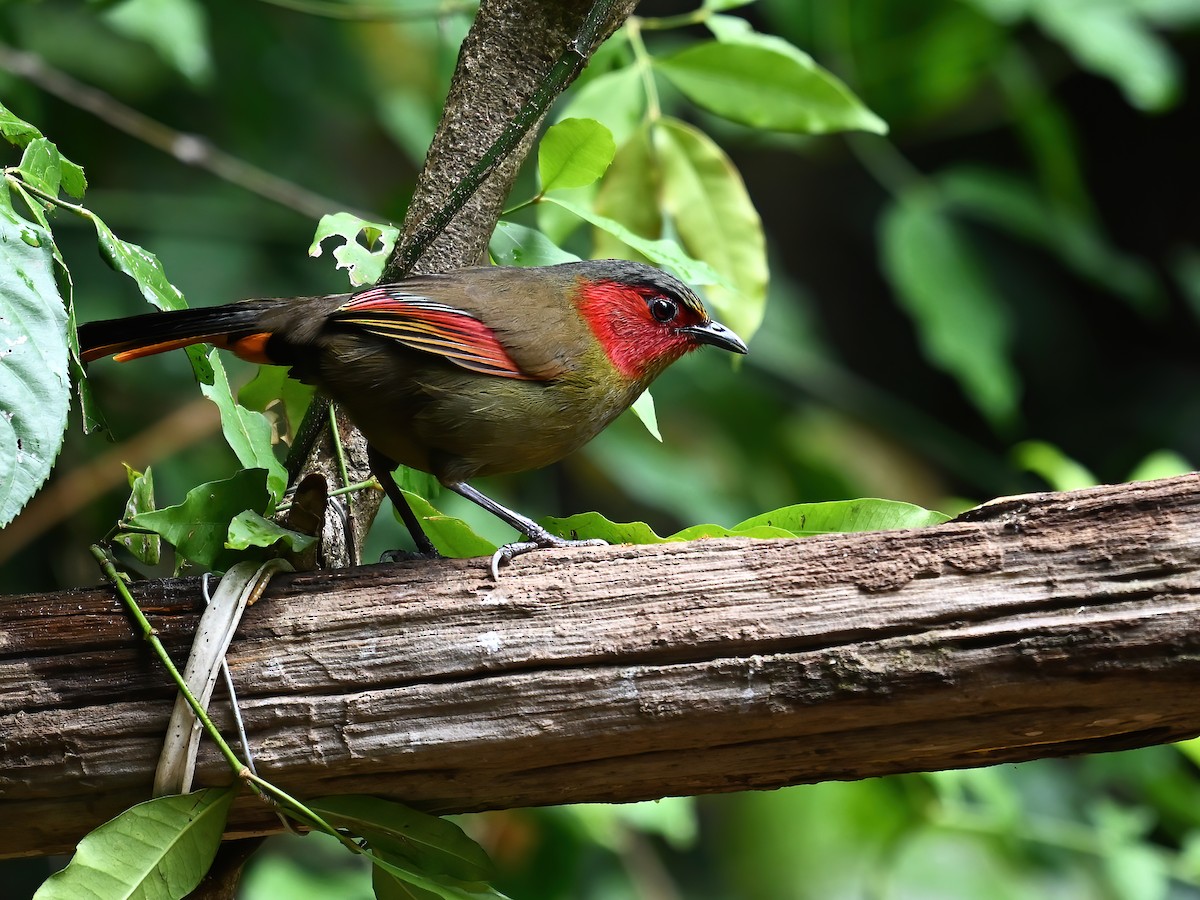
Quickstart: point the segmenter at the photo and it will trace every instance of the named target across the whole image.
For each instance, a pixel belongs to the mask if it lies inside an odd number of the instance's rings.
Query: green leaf
[[[570,118],[562,120],[548,129],[540,142],[538,152],[538,169],[543,193],[558,189],[582,187],[591,184],[600,178],[611,163],[616,150],[612,135],[608,128],[593,119]]]
[[[421,888],[402,880],[381,866],[372,866],[372,884],[375,900],[439,900],[440,894]]]
[[[630,408],[631,412],[638,418],[654,438],[661,443],[663,439],[657,421],[656,413],[653,398],[649,390],[645,390],[634,402]]]
[[[168,279],[161,263],[156,256],[138,245],[119,239],[99,217],[89,213],[97,233],[101,255],[112,268],[134,280],[145,299],[160,310],[173,310],[185,308],[186,302],[183,295]],[[199,345],[185,348],[197,380],[202,384],[211,384],[214,376],[204,348]]]
[[[475,533],[466,522],[459,519],[442,514],[424,498],[408,491],[404,491],[404,495],[407,499],[414,513],[421,522],[422,528],[440,554],[453,558],[472,558],[491,555],[496,549],[496,545]]]
[[[251,510],[244,510],[233,518],[229,524],[225,547],[234,550],[245,550],[251,547],[269,548],[282,541],[293,552],[300,553],[312,547],[316,538],[283,527]]]
[[[154,511],[155,505],[152,470],[148,467],[143,474],[125,465],[129,485],[132,491],[124,509],[123,520],[130,520],[140,513]],[[159,563],[161,554],[161,539],[159,535],[127,532],[120,532],[115,539],[127,548],[135,558],[147,565],[155,566]]]
[[[489,244],[489,252],[497,265],[508,266],[537,266],[552,265],[565,262],[577,261],[579,257],[560,248],[541,232],[518,224],[502,220],[498,222]]]
[[[660,199],[662,178],[658,158],[651,143],[649,126],[636,130],[619,149],[597,192],[593,206],[597,213],[620,223],[634,233],[644,238],[652,239],[663,235],[663,222]],[[627,255],[624,243],[605,230],[596,230],[593,243],[594,253],[599,258]]]
[[[1012,335],[1011,315],[979,267],[954,221],[933,200],[911,193],[893,205],[882,217],[881,236],[884,268],[901,303],[916,324],[925,354],[931,361],[957,378],[964,391],[995,426],[1009,426],[1016,417],[1020,380],[1009,358]]]
[[[34,895],[35,900],[79,900],[83,898],[123,898],[153,900],[185,897],[198,885],[215,857],[236,790],[232,788],[207,788],[190,794],[159,797],[134,806],[85,836],[67,867],[51,876]]]
[[[201,392],[216,405],[219,411],[224,437],[242,465],[248,469],[265,469],[268,474],[267,484],[274,504],[279,502],[287,488],[287,471],[275,454],[271,439],[272,431],[270,423],[262,413],[242,407],[234,400],[223,365],[215,349],[209,349],[207,361],[213,373],[212,384],[201,385]]]
[[[694,45],[674,55],[655,61],[655,67],[694,103],[718,115],[755,128],[813,134],[850,130],[887,133],[886,123],[864,106],[842,82],[798,50],[787,53],[760,43],[708,41]]]
[[[808,535],[838,532],[864,532],[929,527],[950,521],[947,515],[905,502],[872,498],[797,504],[759,515],[746,520],[735,526],[737,531],[758,527],[773,527],[785,529],[797,535]]]
[[[569,102],[563,113],[562,119],[575,118],[596,120],[608,129],[615,145],[622,145],[636,129],[644,117],[646,108],[646,98],[641,74],[635,66],[625,66],[595,77],[573,93]]]
[[[105,9],[103,19],[116,30],[129,37],[143,41],[154,49],[163,60],[195,85],[206,85],[212,80],[213,64],[209,49],[207,9],[195,0],[125,0],[121,4]]]
[[[458,882],[446,876],[426,875],[412,869],[406,861],[390,859],[385,855],[367,853],[376,869],[385,871],[397,884],[385,882],[390,890],[399,890],[400,883],[418,889],[408,893],[394,892],[383,895],[390,900],[396,898],[422,900],[430,896],[443,898],[443,900],[510,900],[504,895],[484,882]]]
[[[740,537],[761,538],[788,538],[796,536],[785,529],[767,526],[742,529],[729,529],[722,526],[710,524],[692,526],[667,537],[661,537],[644,522],[614,523],[597,512],[587,512],[564,518],[544,517],[539,523],[554,533],[564,537],[585,539],[598,538],[613,544],[652,544],[710,538]]]
[[[181,504],[135,515],[129,521],[130,525],[157,533],[174,546],[181,558],[185,558],[208,570],[222,570],[232,563],[233,556],[225,545],[231,521],[244,510],[265,511],[270,501],[270,495],[266,487],[267,473],[265,469],[246,469],[227,479],[203,484],[189,491]]]
[[[853,500],[798,504],[755,516],[729,528],[712,524],[691,526],[665,538],[658,535],[643,522],[613,523],[595,511],[564,518],[546,518],[541,521],[550,531],[565,537],[600,538],[612,543],[650,544],[706,538],[747,537],[761,539],[800,537],[835,532],[857,532],[917,528],[944,523],[950,519],[943,514],[904,502],[869,498]]]
[[[1186,459],[1174,451],[1168,450],[1159,450],[1148,455],[1140,462],[1128,476],[1126,480],[1130,482],[1154,480],[1182,475],[1195,471],[1195,467]]]
[[[1166,297],[1152,268],[1143,260],[1116,247],[1093,218],[1073,206],[1044,197],[1027,181],[1020,177],[996,170],[964,167],[942,173],[937,180],[939,191],[955,210],[1045,248],[1056,256],[1068,267],[1093,285],[1129,302],[1130,306],[1144,313],[1162,311]]]
[[[1033,4],[1032,16],[1045,32],[1063,44],[1081,67],[1118,85],[1131,105],[1144,111],[1162,111],[1175,104],[1182,92],[1184,68],[1165,40],[1157,35],[1152,25],[1141,17],[1138,2],[1096,2],[1092,0],[1059,0]]]
[[[661,171],[662,207],[671,218],[685,252],[713,267],[723,281],[705,291],[716,317],[747,341],[759,329],[765,312],[768,278],[766,245],[762,222],[734,164],[706,134],[678,120],[663,118],[652,134]]]
[[[63,441],[70,398],[67,337],[67,315],[55,278],[53,241],[47,230],[16,215],[8,201],[6,185],[0,205],[0,528],[11,521],[46,480]]]
[[[320,798],[306,804],[332,825],[365,839],[372,850],[409,861],[425,874],[444,875],[466,882],[485,881],[496,876],[495,867],[484,850],[451,821],[423,813],[399,803],[368,795],[342,795]]]
[[[24,148],[43,137],[39,129],[16,116],[0,103],[0,135],[11,144]],[[71,196],[80,200],[83,196],[87,185],[83,169],[60,154],[55,145],[47,141],[53,149],[57,159],[58,175],[58,185]]]
[[[56,146],[42,136],[31,141],[26,147],[17,170],[27,183],[53,197],[58,196],[62,175],[59,154]]]
[[[323,216],[318,224],[313,241],[309,248],[309,255],[314,258],[322,255],[324,242],[330,238],[340,238],[333,249],[333,255],[339,269],[347,269],[351,285],[357,286],[374,283],[380,278],[387,260],[400,234],[399,229],[389,224],[371,222],[345,212]]]
[[[254,378],[238,391],[238,402],[246,408],[264,413],[282,405],[283,428],[279,429],[281,437],[293,438],[301,423],[314,394],[315,388],[290,377],[286,368],[278,366],[262,365],[258,369]]]
[[[1012,449],[1012,457],[1016,465],[1039,476],[1049,484],[1054,491],[1066,491],[1095,486],[1098,482],[1094,474],[1082,465],[1069,457],[1059,448],[1047,442],[1030,440],[1021,443]]]
[[[651,261],[671,270],[682,280],[696,284],[719,284],[723,280],[708,264],[690,257],[673,241],[648,239],[635,234],[619,222],[601,215],[585,207],[548,195],[543,201],[558,204],[594,226],[608,232]]]
[[[8,142],[18,147],[24,148],[35,139],[43,137],[41,131],[35,126],[19,118],[6,107],[0,103],[0,135]]]

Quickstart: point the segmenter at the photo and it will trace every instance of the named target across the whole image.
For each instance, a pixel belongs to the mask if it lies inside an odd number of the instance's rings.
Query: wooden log
[[[280,577],[247,615],[228,655],[260,773],[301,798],[356,791],[393,797],[433,812],[451,812],[583,801],[622,801],[949,768],[1140,746],[1194,736],[1200,724],[1200,475],[996,501],[941,527],[772,541],[730,540],[541,552],[520,558],[493,584],[482,560],[403,563]],[[174,695],[109,588],[6,598],[0,606],[0,851],[8,856],[66,851],[87,830],[147,795]],[[183,659],[200,607],[197,579],[138,584],[136,595],[176,659]],[[267,832],[278,825],[248,796],[235,805],[229,836]],[[227,783],[231,775],[207,742],[201,752],[198,785]],[[219,690],[216,718],[231,732]]]

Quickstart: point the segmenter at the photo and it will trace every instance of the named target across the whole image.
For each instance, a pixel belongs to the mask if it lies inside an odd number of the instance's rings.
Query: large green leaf
[[[964,167],[940,173],[937,182],[940,192],[956,211],[980,220],[1047,249],[1071,269],[1097,287],[1124,299],[1142,312],[1160,311],[1164,307],[1166,298],[1152,268],[1143,260],[1116,247],[1092,217],[1071,205],[1044,196],[1027,180],[1009,173],[986,168]]]
[[[404,494],[413,512],[421,522],[422,528],[440,554],[453,558],[472,558],[491,555],[496,549],[496,545],[475,533],[466,522],[441,513],[422,497],[406,490]]]
[[[159,797],[130,808],[84,837],[67,867],[51,876],[34,895],[35,900],[165,900],[186,897],[200,882],[215,857],[236,790],[231,788],[207,788],[190,794]]]
[[[799,537],[835,532],[859,532],[924,527],[949,521],[944,514],[903,502],[871,498],[852,500],[797,504],[750,518],[730,528],[709,524],[691,526],[667,537],[661,537],[643,522],[614,523],[595,511],[564,518],[544,518],[541,523],[554,533],[567,537],[599,538],[612,543],[649,544],[710,538],[748,537],[761,539]]]
[[[287,487],[287,471],[275,455],[272,443],[272,429],[270,423],[262,413],[248,409],[235,401],[221,360],[214,349],[208,351],[208,363],[214,375],[211,385],[201,384],[201,392],[218,407],[224,437],[242,465],[248,469],[265,469],[268,474],[267,482],[273,503],[278,503]]]
[[[661,172],[650,136],[650,126],[636,130],[619,149],[597,192],[593,206],[597,213],[620,223],[635,234],[648,239],[658,238],[663,232],[663,221],[660,202],[661,184]],[[597,228],[594,235],[594,254],[599,258],[627,255],[624,249],[628,245],[606,230]]]
[[[226,546],[230,523],[240,513],[248,509],[262,513],[271,500],[266,486],[267,472],[263,469],[247,469],[227,479],[203,484],[189,491],[181,504],[134,515],[129,521],[131,525],[155,532],[175,547],[180,557],[179,565],[184,557],[207,570],[223,570],[234,558]]]
[[[760,326],[766,306],[768,273],[765,239],[762,222],[734,164],[708,136],[691,126],[674,119],[663,119],[652,133],[661,171],[662,207],[668,213],[686,253],[711,265],[725,283],[711,286],[705,293],[717,317],[747,341]]]
[[[489,252],[497,265],[508,266],[541,266],[576,261],[580,258],[559,247],[540,231],[519,224],[503,221],[498,222],[489,244]]]
[[[371,850],[385,853],[391,858],[398,857],[413,863],[421,873],[444,875],[466,882],[485,881],[495,876],[495,867],[485,851],[453,822],[418,811],[399,803],[367,795],[342,795],[316,799],[306,805],[332,825],[366,839]]]
[[[646,96],[641,83],[641,74],[635,66],[625,66],[595,77],[577,90],[572,90],[569,102],[562,114],[562,119],[573,118],[593,119],[604,125],[609,131],[616,146],[623,144],[638,126],[645,114]]]
[[[194,84],[203,85],[211,81],[213,65],[209,49],[207,11],[205,5],[195,0],[126,0],[104,10],[104,20],[116,30],[132,38],[143,41],[152,47],[161,58]]]
[[[638,235],[619,222],[599,214],[590,209],[549,195],[545,200],[563,207],[596,227],[608,232],[652,262],[672,270],[680,279],[696,284],[719,284],[723,280],[707,263],[694,259],[681,249],[677,242],[668,240],[651,240]]]
[[[781,527],[798,535],[807,535],[837,532],[864,532],[925,527],[946,522],[950,518],[944,514],[905,502],[873,498],[797,504],[753,517],[738,524],[735,529],[740,530],[758,527]]]
[[[68,317],[55,279],[53,238],[45,229],[18,216],[10,206],[7,186],[0,182],[0,528],[12,520],[44,482],[62,445],[70,399],[66,329]]]
[[[1013,336],[1009,312],[980,268],[958,226],[933,199],[914,193],[904,196],[887,211],[882,219],[881,234],[884,267],[901,303],[916,324],[926,356],[955,377],[971,400],[996,426],[1008,426],[1016,417],[1020,382],[1008,355]]]
[[[731,529],[712,524],[694,525],[666,537],[659,536],[644,522],[615,523],[596,512],[574,514],[566,518],[546,517],[539,522],[553,533],[569,538],[589,539],[598,538],[612,544],[652,544],[710,538],[741,537],[764,538],[787,538],[796,536],[785,529],[768,526],[745,529]]]
[[[88,213],[96,230],[101,255],[113,269],[133,279],[146,300],[161,310],[173,310],[185,308],[186,302],[182,293],[168,279],[161,263],[154,254],[140,246],[120,239],[98,216]],[[201,384],[211,384],[214,376],[203,347],[192,346],[185,349],[197,379]]]
[[[538,145],[538,168],[542,192],[586,186],[598,180],[611,163],[616,149],[611,132],[602,124],[593,119],[572,118],[562,120],[548,129]]]
[[[691,46],[678,53],[655,62],[655,66],[694,103],[718,115],[755,128],[815,134],[846,130],[886,133],[886,124],[862,104],[842,82],[799,51],[787,52],[760,43],[708,41]]]

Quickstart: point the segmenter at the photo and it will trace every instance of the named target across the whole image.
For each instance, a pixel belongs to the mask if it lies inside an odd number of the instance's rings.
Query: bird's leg
[[[443,482],[445,486],[478,505],[525,535],[529,540],[505,544],[497,550],[491,559],[491,569],[494,580],[499,580],[499,566],[522,554],[540,548],[559,548],[583,546],[604,546],[608,543],[602,539],[573,540],[554,535],[532,520],[498,503],[465,482]]]
[[[427,558],[439,558],[440,554],[424,531],[393,476],[395,464],[368,446],[368,460],[371,471],[398,512],[409,531],[420,554]]]

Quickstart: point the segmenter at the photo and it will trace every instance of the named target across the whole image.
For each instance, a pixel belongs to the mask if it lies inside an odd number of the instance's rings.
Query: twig
[[[76,107],[92,113],[109,125],[173,157],[181,163],[203,169],[230,183],[314,219],[347,209],[345,203],[322,196],[222,150],[200,135],[181,132],[151,118],[102,91],[75,79],[63,72],[50,66],[39,55],[0,44],[0,68],[31,82],[43,90]],[[378,215],[363,211],[351,211],[362,218],[379,219]]]
[[[597,0],[588,13],[575,38],[569,43],[544,79],[502,133],[455,187],[441,208],[433,215],[426,219],[403,246],[388,267],[388,274],[407,274],[432,243],[461,209],[499,162],[514,148],[529,129],[539,120],[562,90],[585,64],[600,31],[607,19],[615,0]]]
[[[438,5],[415,9],[404,8],[393,5],[374,5],[355,3],[339,3],[326,0],[260,0],[266,3],[285,9],[310,15],[348,21],[387,21],[398,22],[417,21],[457,14],[472,13],[478,6],[478,2],[443,2]]]

